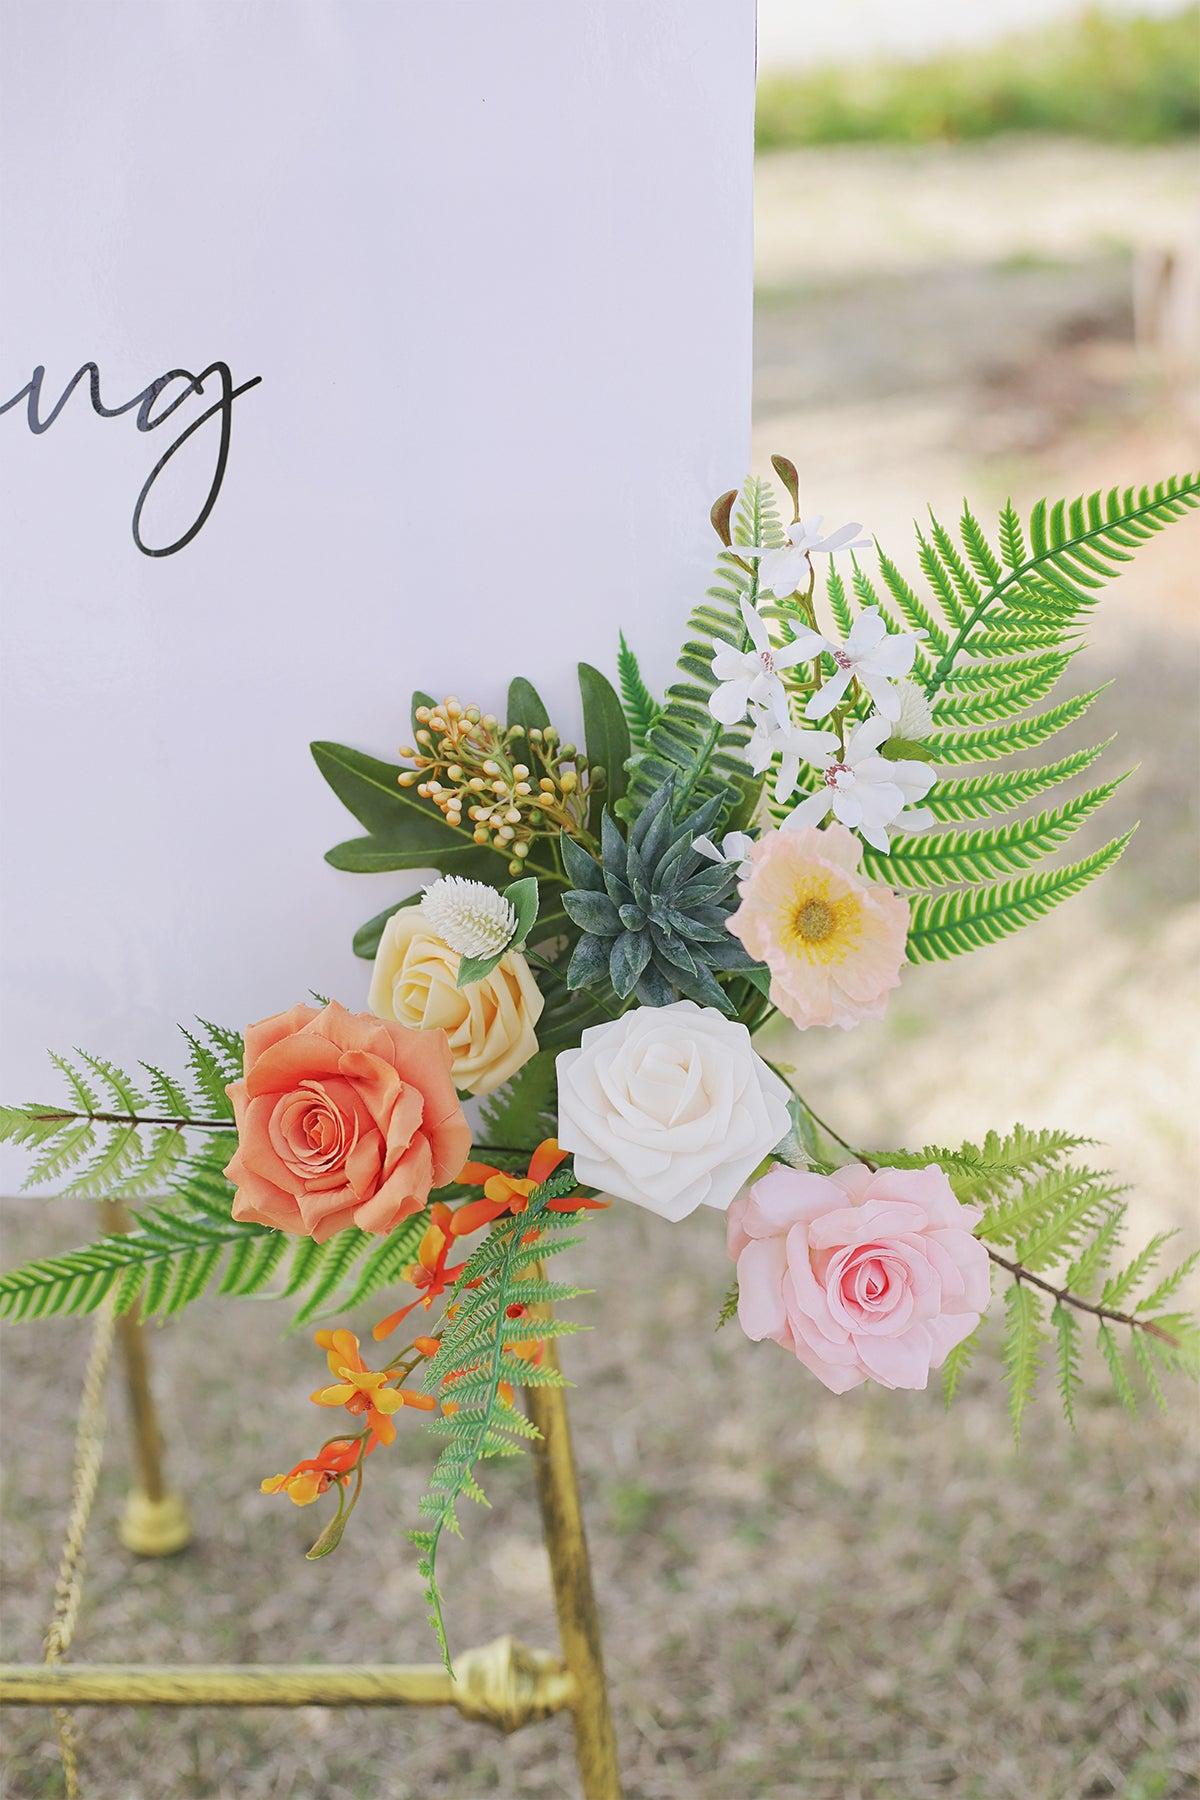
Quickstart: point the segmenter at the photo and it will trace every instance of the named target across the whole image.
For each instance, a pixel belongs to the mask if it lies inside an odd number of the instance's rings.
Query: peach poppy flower
[[[770,999],[800,1028],[816,1025],[849,1028],[865,1019],[882,1017],[890,991],[898,985],[906,954],[909,903],[885,886],[867,879],[860,872],[862,849],[856,837],[842,825],[833,822],[824,829],[809,827],[769,832],[752,847],[750,873],[740,886],[741,904],[726,924],[754,958],[766,963],[770,971]]]

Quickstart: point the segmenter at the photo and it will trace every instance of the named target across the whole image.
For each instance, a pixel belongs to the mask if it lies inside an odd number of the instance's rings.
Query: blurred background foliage
[[[1193,135],[1200,124],[1200,101],[1196,73],[1200,41],[1200,5],[1167,16],[1119,15],[1096,8],[990,44],[926,55],[913,62],[873,59],[810,69],[768,69],[759,85],[756,140],[761,151],[829,144],[971,142],[1014,131],[1072,134],[1113,143],[1151,144]]]

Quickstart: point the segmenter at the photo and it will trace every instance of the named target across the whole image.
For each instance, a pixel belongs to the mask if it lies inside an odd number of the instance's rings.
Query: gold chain
[[[97,1317],[86,1366],[75,1436],[71,1506],[56,1579],[53,1616],[43,1643],[45,1664],[54,1665],[66,1656],[74,1636],[82,1594],[84,1563],[84,1541],[100,1472],[105,1422],[105,1382],[114,1340],[115,1311],[111,1302],[105,1302]],[[80,1794],[75,1720],[66,1708],[54,1708],[67,1800],[77,1800]]]

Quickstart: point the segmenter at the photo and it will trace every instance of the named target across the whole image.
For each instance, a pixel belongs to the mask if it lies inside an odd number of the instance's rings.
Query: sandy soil
[[[1073,1438],[1047,1398],[1012,1452],[995,1356],[982,1356],[949,1416],[935,1395],[828,1395],[778,1352],[710,1328],[728,1277],[717,1220],[675,1233],[627,1207],[595,1220],[577,1266],[597,1292],[580,1309],[595,1330],[567,1345],[578,1444],[628,1792],[639,1800],[909,1800],[948,1795],[970,1800],[1156,1800],[1195,1792],[1196,1416],[1188,1396],[1131,1420],[1094,1381]],[[1132,1235],[1175,1224],[1196,1236],[1197,726],[1196,526],[1183,525],[1152,546],[1106,602],[1077,684],[1119,676],[1088,722],[1098,738],[1118,730],[1108,767],[1141,766],[1108,812],[1111,831],[1142,817],[1135,848],[1108,881],[1007,946],[910,977],[883,1025],[780,1046],[816,1108],[871,1141],[953,1139],[1018,1120],[1064,1124],[1097,1137],[1134,1191]],[[1051,265],[1009,232],[997,260],[953,253],[995,191],[977,152],[926,169],[923,205],[942,220],[938,255],[823,267],[816,281],[774,244],[806,221],[772,198],[759,239],[771,284],[760,314],[757,447],[797,458],[812,510],[864,519],[908,559],[909,521],[929,499],[952,517],[965,490],[979,506],[1155,475],[1195,459],[1189,424],[1160,361],[1132,349],[1129,259],[1118,243],[1081,245]],[[173,1470],[196,1516],[196,1544],[172,1564],[134,1564],[114,1543],[123,1485],[119,1417],[96,1511],[80,1658],[141,1661],[426,1659],[431,1652],[404,1531],[427,1467],[424,1442],[380,1471],[336,1560],[306,1564],[311,1517],[259,1498],[256,1481],[306,1444],[316,1355],[301,1337],[280,1341],[278,1311],[253,1302],[203,1303],[153,1340]],[[436,1716],[327,1712],[81,1715],[88,1793],[98,1800],[348,1800],[568,1796],[576,1793],[568,1723],[558,1719],[505,1742]],[[71,1424],[87,1326],[21,1328],[4,1337],[4,1653],[36,1656],[66,1507]],[[529,1643],[554,1643],[553,1613],[527,1469],[515,1466],[492,1481],[494,1508],[448,1558],[451,1631],[460,1646],[515,1628]],[[27,1198],[8,1207],[4,1262],[67,1246],[92,1228],[85,1207]],[[61,1792],[46,1718],[9,1714],[4,1794],[20,1800]],[[890,205],[888,163],[850,157],[839,178],[867,221]],[[1038,170],[1044,205],[1069,218],[1080,151]],[[1131,157],[1120,179],[1136,193],[1143,164]]]

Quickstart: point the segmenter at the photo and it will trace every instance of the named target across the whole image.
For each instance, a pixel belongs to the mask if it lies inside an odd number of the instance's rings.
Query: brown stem
[[[1005,1257],[988,1245],[984,1244],[990,1259],[1014,1275],[1017,1280],[1037,1287],[1053,1296],[1057,1302],[1067,1304],[1106,1320],[1143,1330],[1175,1348],[1179,1348],[1179,1340],[1154,1322],[1087,1300],[1065,1288],[1060,1288],[1030,1271],[1017,1261]]]
[[[64,1109],[45,1109],[30,1112],[26,1115],[40,1122],[63,1121],[77,1119],[98,1123],[129,1124],[139,1126],[172,1128],[179,1131],[191,1128],[232,1131],[236,1129],[233,1119],[217,1119],[164,1117],[115,1112],[87,1112]]]

